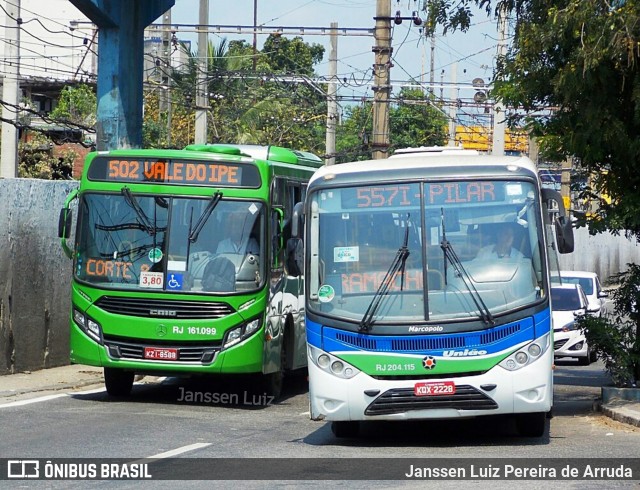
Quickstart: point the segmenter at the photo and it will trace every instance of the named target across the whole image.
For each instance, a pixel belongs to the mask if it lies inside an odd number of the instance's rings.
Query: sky
[[[287,37],[301,36],[305,42],[322,44],[325,48],[325,58],[315,69],[320,78],[329,75],[329,36],[309,27],[329,28],[332,22],[338,22],[338,28],[353,34],[353,29],[360,29],[359,34],[375,27],[376,0],[209,0],[209,26],[244,26],[248,29],[253,26],[255,4],[258,26],[285,27]],[[95,48],[90,41],[92,37],[91,23],[67,0],[21,0],[21,74],[68,79],[87,73],[95,73]],[[443,35],[441,28],[436,31],[433,81],[438,85],[442,81],[446,88],[435,87],[434,93],[446,100],[459,99],[471,102],[475,91],[470,83],[479,77],[486,85],[491,80],[497,46],[497,22],[481,11],[476,11],[469,31]],[[349,103],[372,97],[374,54],[372,50],[375,41],[372,35],[339,35],[338,40],[338,76],[342,83],[337,89],[342,102]],[[426,83],[430,81],[431,42],[409,19],[398,25],[392,24],[392,60],[391,77],[394,95],[411,79]],[[199,0],[176,0],[170,14],[178,39],[192,41],[192,51],[197,52],[197,34],[193,26],[199,24]],[[390,0],[392,17],[398,9],[403,17],[410,17],[414,10],[424,16],[420,9],[423,0]],[[225,37],[228,41],[239,39],[252,43],[253,35],[248,32],[240,35],[217,32],[212,28],[208,39],[216,45]],[[266,32],[257,36],[259,49],[268,36]],[[73,30],[69,28],[72,20],[80,21]],[[15,4],[15,0],[5,0],[1,5]],[[458,92],[450,87],[455,80]],[[307,28],[304,34],[299,31],[301,27]],[[154,24],[161,25],[161,17]]]
[[[475,15],[470,30],[464,33],[442,35],[442,29],[438,30],[435,43],[434,80],[437,84],[441,79],[446,83],[471,84],[475,78],[482,78],[485,83],[489,82],[492,76],[497,44],[497,21],[488,18],[484,12],[478,11]],[[376,0],[255,0],[258,25],[293,27],[329,27],[332,22],[338,22],[338,28],[362,28],[371,29],[375,26]],[[429,82],[431,43],[411,21],[405,20],[399,25],[392,24],[393,66],[390,71],[395,91],[405,80],[413,79]],[[371,49],[374,44],[373,36],[351,36],[338,36],[338,77],[348,81],[339,90],[340,95],[358,97],[364,95],[371,96],[372,69],[374,54]],[[211,0],[209,6],[209,25],[252,26],[254,17],[254,0]],[[199,24],[199,0],[176,0],[171,15],[173,24]],[[319,76],[328,76],[329,35],[298,34],[308,43],[317,43],[325,46],[325,59],[315,68]],[[414,10],[419,11],[421,0],[390,0],[392,16],[398,9],[403,17],[409,17]],[[243,39],[252,44],[252,34],[237,35],[213,33],[209,38],[216,45],[223,37],[228,40]],[[178,38],[191,40],[195,51],[197,44],[197,34],[187,32],[187,28],[179,27]],[[460,97],[465,98],[473,96],[474,91],[470,88],[461,90]],[[267,34],[258,35],[258,48],[263,43]],[[451,89],[446,87],[444,97],[449,98],[452,94]]]

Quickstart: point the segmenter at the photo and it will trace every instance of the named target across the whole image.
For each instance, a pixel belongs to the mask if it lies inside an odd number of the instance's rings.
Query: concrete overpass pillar
[[[96,144],[97,150],[108,150],[120,148],[138,148],[142,146],[143,66],[144,47],[143,38],[145,28],[175,4],[174,0],[69,0],[73,5],[81,11],[98,27],[99,45],[98,57],[97,110],[97,133]]]

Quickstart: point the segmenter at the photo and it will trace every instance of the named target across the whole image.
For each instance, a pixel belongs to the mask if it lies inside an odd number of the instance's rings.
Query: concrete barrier
[[[69,363],[68,325],[70,298],[71,261],[63,254],[57,234],[58,214],[69,192],[78,186],[78,181],[48,181],[33,179],[0,179],[0,375],[64,365]]]

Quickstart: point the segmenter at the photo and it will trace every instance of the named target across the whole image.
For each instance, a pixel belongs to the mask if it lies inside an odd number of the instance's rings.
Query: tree
[[[439,106],[435,104],[432,98],[419,89],[402,88],[398,97],[398,102],[390,108],[390,128],[392,149],[410,147],[443,145],[447,139],[447,117]]]
[[[91,127],[95,126],[97,115],[97,99],[93,88],[85,84],[80,84],[76,86],[67,85],[62,90],[59,98],[55,107],[50,113],[50,117],[55,120],[65,123],[71,123],[78,126]]]
[[[52,151],[54,146],[53,142],[43,134],[35,132],[26,142],[20,141],[18,149],[18,176],[22,178],[33,178],[51,180],[66,180],[72,178],[73,163],[77,157],[77,153],[72,150],[63,151],[59,156],[54,156]]]
[[[326,100],[322,88],[314,85],[310,78],[313,73],[313,65],[321,60],[324,50],[322,46],[305,44],[299,37],[290,40],[275,36],[270,36],[263,49],[254,56],[253,47],[244,41],[233,41],[228,43],[223,39],[217,47],[209,43],[206,80],[209,97],[208,142],[234,142],[248,144],[270,144],[293,147],[318,153],[324,146],[324,136],[326,112]],[[172,78],[175,89],[173,97],[180,98],[186,107],[192,107],[200,66],[195,53],[189,53],[186,69],[174,72]],[[162,116],[154,110],[153,97],[149,97],[150,111],[145,110],[146,134],[151,138],[161,136],[164,130]],[[255,71],[252,64],[255,58],[256,62]]]
[[[573,158],[582,170],[593,176],[592,184],[583,190],[583,198],[599,199],[599,209],[589,220],[590,232],[595,234],[602,231],[621,232],[640,238],[640,195],[636,191],[640,182],[640,174],[635,170],[640,158],[640,75],[639,71],[640,51],[640,4],[633,2],[612,2],[605,0],[507,0],[495,2],[488,0],[462,0],[454,4],[446,0],[430,1],[431,15],[447,29],[468,27],[472,16],[471,6],[481,7],[489,14],[494,7],[496,15],[503,10],[514,20],[514,37],[506,55],[498,59],[492,95],[510,108],[508,120],[512,126],[523,121],[532,135],[540,139],[542,154],[557,160]],[[611,202],[599,198],[606,194]]]
[[[280,73],[296,74],[310,76],[314,74],[313,66],[322,61],[324,54],[324,46],[317,44],[308,44],[303,41],[302,38],[297,36],[292,39],[286,38],[278,34],[270,34],[264,44],[263,53],[268,60],[268,64],[272,71]]]
[[[447,119],[441,108],[437,106],[429,96],[419,89],[402,88],[397,99],[390,108],[389,117],[391,148],[391,152],[398,148],[425,146],[443,145],[447,138]],[[371,102],[365,102],[361,105],[347,108],[345,122],[337,128],[336,149],[338,154],[337,161],[342,162],[353,160],[363,160],[371,158],[370,136],[373,129],[372,124],[372,115],[373,107]]]

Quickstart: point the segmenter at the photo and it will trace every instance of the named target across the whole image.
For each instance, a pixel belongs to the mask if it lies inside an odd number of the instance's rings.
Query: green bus
[[[323,163],[317,155],[275,146],[210,144],[191,145],[182,150],[125,149],[88,154],[79,187],[70,193],[60,214],[59,235],[65,254],[73,260],[70,324],[70,362],[103,367],[106,390],[112,396],[125,396],[131,392],[135,375],[180,376],[242,374],[257,382],[259,388],[276,397],[281,393],[284,373],[306,368],[303,281],[286,273],[283,243],[289,238],[294,204],[304,200],[308,180]],[[77,204],[77,220],[72,237],[73,210]]]

